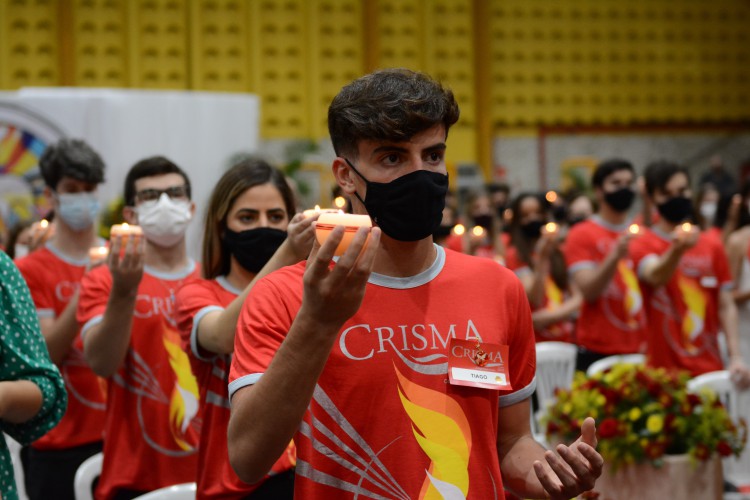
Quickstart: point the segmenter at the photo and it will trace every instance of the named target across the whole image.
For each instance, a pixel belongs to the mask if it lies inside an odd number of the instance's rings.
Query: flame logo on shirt
[[[464,412],[456,401],[445,394],[420,386],[406,378],[394,367],[399,380],[399,396],[406,412],[411,420],[413,433],[419,445],[431,461],[427,474],[419,495],[419,499],[465,499],[469,488],[469,479],[468,468],[471,449],[471,430]]]
[[[618,264],[618,271],[626,288],[624,300],[624,308],[628,316],[627,322],[629,327],[634,328],[638,328],[638,322],[635,318],[641,310],[643,305],[642,297],[637,277],[631,268],[622,259]]]
[[[188,356],[181,348],[179,334],[171,328],[165,328],[163,342],[169,357],[169,362],[176,376],[176,380],[170,399],[170,429],[177,444],[185,451],[194,448],[185,438],[191,422],[198,412],[199,404],[199,391],[197,383],[192,373]]]
[[[702,332],[704,328],[706,309],[706,300],[702,290],[696,281],[690,278],[680,275],[677,282],[686,307],[686,312],[683,317],[682,322],[682,332],[685,343],[685,347],[688,352],[695,352],[698,348],[692,343]]]

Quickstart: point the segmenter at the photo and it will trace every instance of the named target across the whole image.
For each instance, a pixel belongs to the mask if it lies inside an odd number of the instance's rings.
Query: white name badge
[[[510,388],[506,378],[505,374],[454,367],[451,370],[451,376],[454,381],[470,382],[486,384],[492,385],[495,389],[506,389]]]

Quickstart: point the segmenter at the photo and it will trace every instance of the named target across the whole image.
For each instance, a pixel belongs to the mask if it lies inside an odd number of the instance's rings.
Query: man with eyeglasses
[[[68,393],[68,409],[58,425],[22,452],[27,494],[31,500],[54,498],[74,500],[73,480],[79,464],[102,449],[103,418],[106,396],[96,376],[83,361],[82,346],[76,340],[79,329],[75,317],[79,284],[89,264],[89,248],[97,243],[95,222],[100,206],[96,189],[104,180],[104,162],[97,152],[81,140],[64,139],[47,147],[39,162],[40,171],[45,182],[45,194],[56,215],[56,232],[42,247],[16,262],[29,287],[37,312],[41,329],[51,358],[63,375]]]
[[[186,173],[165,157],[153,157],[142,160],[132,167],[125,180],[125,221],[142,227],[143,236],[116,236],[112,238],[108,264],[94,270],[83,279],[77,318],[81,326],[86,360],[96,373],[107,380],[108,400],[106,414],[103,470],[96,492],[99,499],[128,499],[168,485],[194,481],[197,463],[198,428],[197,424],[198,388],[187,357],[182,349],[173,313],[174,293],[185,283],[200,276],[198,266],[186,253],[185,232],[195,210],[190,194],[190,183]]]

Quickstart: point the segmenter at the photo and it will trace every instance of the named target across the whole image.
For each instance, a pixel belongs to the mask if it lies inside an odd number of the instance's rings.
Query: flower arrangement
[[[686,384],[689,374],[675,374],[665,370],[630,364],[619,364],[590,377],[579,371],[570,390],[558,390],[556,402],[547,410],[545,419],[547,436],[571,443],[578,438],[582,421],[590,415],[597,421],[599,443],[598,449],[604,458],[614,469],[625,464],[649,462],[658,467],[662,465],[664,455],[689,454],[693,460],[706,460],[715,452],[722,456],[739,455],[747,442],[747,423],[743,420],[735,425],[716,395],[709,391],[699,394],[687,393]]]

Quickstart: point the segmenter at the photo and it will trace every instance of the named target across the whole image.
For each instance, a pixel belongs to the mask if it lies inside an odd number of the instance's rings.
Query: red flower
[[[687,395],[687,401],[690,405],[693,408],[701,404],[701,398],[698,396],[694,394],[691,393]]]
[[[547,424],[547,434],[555,434],[560,430],[560,426],[556,423],[550,420]]]
[[[649,458],[654,459],[661,457],[664,453],[664,448],[663,444],[656,442],[649,442],[646,446],[644,451]]]
[[[722,456],[725,457],[732,455],[733,451],[730,445],[725,441],[722,441],[718,443],[717,448],[718,453]]]
[[[707,446],[701,443],[696,446],[695,451],[695,456],[700,460],[705,460],[710,456],[710,452]]]
[[[674,414],[670,413],[666,415],[664,422],[664,428],[668,430],[672,428],[674,424],[674,422],[676,418]]]
[[[619,426],[618,422],[615,418],[609,417],[604,419],[599,426],[599,436],[602,438],[608,438],[613,437],[617,435]]]

